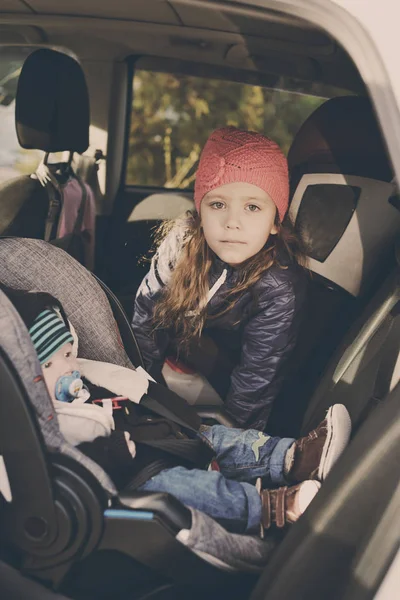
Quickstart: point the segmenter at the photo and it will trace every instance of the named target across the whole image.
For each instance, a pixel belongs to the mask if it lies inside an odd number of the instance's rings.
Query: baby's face
[[[47,386],[49,394],[53,402],[55,401],[55,388],[57,380],[62,376],[70,374],[74,371],[79,370],[76,358],[75,357],[72,352],[72,343],[67,343],[59,349],[56,353],[52,355],[48,362],[42,364],[42,369],[44,380]]]

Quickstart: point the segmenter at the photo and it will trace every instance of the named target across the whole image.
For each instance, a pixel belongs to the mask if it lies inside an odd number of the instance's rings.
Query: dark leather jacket
[[[259,281],[242,295],[230,311],[219,317],[207,321],[204,332],[210,336],[223,351],[227,351],[231,358],[236,356],[235,365],[231,373],[229,390],[225,399],[225,407],[241,427],[264,430],[273,402],[290,367],[289,357],[295,345],[306,295],[307,280],[304,269],[293,263],[284,268],[274,266],[264,272]],[[173,331],[157,330],[154,334],[152,319],[153,310],[162,289],[167,283],[181,247],[181,238],[171,232],[161,245],[153,261],[149,272],[144,279],[136,296],[132,326],[141,350],[146,368],[156,378],[160,373],[167,348],[173,335]],[[236,285],[237,271],[216,257],[210,273],[210,289],[219,280],[225,280],[207,304],[208,315],[213,316],[221,311],[227,291]]]

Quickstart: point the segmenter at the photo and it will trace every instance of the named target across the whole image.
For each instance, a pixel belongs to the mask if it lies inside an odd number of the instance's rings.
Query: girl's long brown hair
[[[288,218],[281,223],[276,218],[277,234],[270,235],[263,249],[236,268],[238,272],[237,284],[225,297],[225,308],[216,315],[207,316],[207,296],[209,289],[209,273],[214,256],[205,239],[198,214],[189,212],[185,221],[186,229],[182,250],[174,269],[171,278],[155,308],[153,320],[156,328],[174,328],[177,344],[185,348],[195,338],[200,337],[207,318],[212,319],[228,312],[243,293],[257,282],[265,271],[275,264],[283,268],[287,268],[279,262],[279,257],[285,256],[305,267],[306,260],[301,241]],[[156,242],[160,243],[178,222],[170,221],[162,224],[156,235]]]

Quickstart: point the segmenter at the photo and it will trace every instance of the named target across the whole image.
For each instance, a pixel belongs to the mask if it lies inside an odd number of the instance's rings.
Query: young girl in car
[[[194,190],[195,213],[174,222],[159,246],[150,268],[137,293],[132,324],[148,372],[158,380],[167,353],[175,352],[186,363],[201,372],[225,400],[225,407],[241,427],[264,430],[273,404],[289,366],[289,358],[296,342],[306,289],[305,272],[299,264],[302,257],[297,239],[285,217],[288,208],[289,190],[287,161],[277,144],[260,134],[227,127],[212,132],[201,154]]]

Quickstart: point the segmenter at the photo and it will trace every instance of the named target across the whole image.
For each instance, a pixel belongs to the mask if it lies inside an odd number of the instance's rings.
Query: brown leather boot
[[[262,507],[262,528],[264,531],[268,529],[273,525],[282,529],[285,525],[295,523],[306,509],[319,490],[321,485],[319,482],[310,480],[290,487],[283,487],[276,489],[267,489],[261,491]]]
[[[335,463],[347,445],[351,434],[351,422],[349,414],[346,408],[340,404],[335,404],[329,408],[325,419],[313,430],[306,436],[298,439],[288,451],[293,453],[291,464],[285,473],[285,477],[292,482],[299,482],[311,479],[324,480]]]

